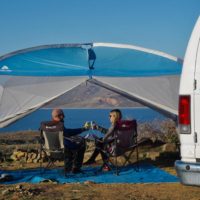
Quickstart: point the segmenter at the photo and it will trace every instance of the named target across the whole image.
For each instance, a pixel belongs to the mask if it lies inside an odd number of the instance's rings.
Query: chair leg
[[[130,160],[131,155],[133,154],[134,150],[136,150],[136,158],[137,170],[139,170],[139,155],[138,146],[136,146],[135,149],[132,150],[128,155],[124,154],[123,156],[125,159],[125,161],[122,166],[126,166],[124,165],[128,162],[129,164],[133,164],[132,163]]]
[[[40,148],[40,156],[39,160],[40,164],[40,174],[42,174],[42,150]]]
[[[66,162],[67,164],[66,159],[66,150],[64,146],[64,176],[66,177],[67,174],[66,169]]]
[[[131,156],[134,151],[133,149],[128,155],[124,154],[123,157],[125,158],[125,162],[123,164],[124,167],[127,162],[130,164],[131,164],[133,163],[129,161],[131,160],[129,160]]]
[[[115,163],[116,173],[117,177],[119,175],[118,164],[117,156],[115,156]]]
[[[50,167],[52,163],[50,160],[49,160],[45,168],[50,168]]]
[[[42,150],[40,150],[40,160],[39,158],[40,162],[40,170],[42,167]]]
[[[57,166],[54,164],[55,160],[53,159],[48,158],[48,162],[46,166],[46,168],[55,167]]]
[[[42,174],[43,162],[43,158],[48,157],[46,151],[42,148],[40,151],[40,170]],[[43,155],[44,153],[43,157],[44,156],[42,159],[42,153]],[[44,166],[44,168],[45,168],[45,167]]]
[[[44,151],[43,146],[42,140],[43,136],[42,131],[40,131],[40,169],[41,173],[42,173],[41,169],[42,171],[42,161],[43,163],[42,156],[42,152]]]
[[[138,144],[136,147],[136,152],[137,156],[136,154],[137,160],[137,168],[139,172],[139,157]]]

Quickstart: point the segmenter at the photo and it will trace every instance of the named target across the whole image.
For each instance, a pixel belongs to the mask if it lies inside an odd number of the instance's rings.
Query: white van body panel
[[[195,94],[194,103],[195,101],[195,114],[194,112],[195,116],[195,130],[194,130],[196,134],[197,140],[195,152],[195,156],[197,160],[198,158],[200,161],[200,115],[199,117],[200,113],[200,94]]]
[[[196,145],[196,149],[195,154],[196,152],[196,158],[199,159],[200,159],[200,22],[199,25],[198,30],[199,36],[198,45],[196,55],[196,62],[195,73],[196,87],[194,91],[194,123],[194,127],[196,135],[197,138],[195,139],[197,140]]]
[[[186,52],[184,60],[182,72],[181,77],[179,94],[180,96],[185,95],[190,95],[190,132],[186,133],[182,132],[181,128],[179,128],[180,133],[181,151],[181,161],[176,161],[175,166],[178,175],[180,179],[181,183],[188,185],[196,185],[200,186],[200,16],[196,23],[191,36]]]
[[[189,162],[196,162],[196,155],[200,155],[200,148],[198,153],[197,150],[199,145],[196,142],[196,129],[198,129],[199,131],[199,136],[200,134],[200,112],[195,112],[195,110],[200,111],[200,105],[195,104],[194,102],[197,101],[200,103],[200,101],[194,98],[199,98],[200,92],[200,67],[197,67],[197,59],[199,56],[199,51],[200,29],[200,17],[199,17],[194,28],[189,41],[184,60],[182,72],[181,77],[179,94],[182,95],[190,95],[191,99],[191,134],[181,134],[180,132],[181,151],[181,155],[182,161]],[[200,59],[198,59],[198,63],[200,64]],[[195,85],[197,83],[197,87],[195,90]],[[196,73],[198,69],[198,76]],[[199,140],[200,142],[200,137]]]

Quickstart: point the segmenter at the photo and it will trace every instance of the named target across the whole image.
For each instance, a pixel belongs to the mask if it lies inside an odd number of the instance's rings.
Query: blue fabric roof
[[[0,61],[0,68],[7,66],[9,70],[0,70],[0,75],[5,75],[5,74],[9,75],[32,76],[79,76],[88,75],[88,57],[86,49],[78,47],[68,47],[66,48],[52,48],[35,50],[17,54],[13,56],[7,58]]]
[[[86,47],[81,45],[79,46],[54,46],[46,48],[36,48],[20,51],[17,53],[6,56],[0,57],[0,75],[34,76],[92,76],[90,75],[99,76],[124,77],[150,76],[171,75],[176,75],[181,73],[182,63],[173,60],[155,53],[150,53],[134,49],[106,46]],[[90,69],[90,63],[93,64],[94,69]]]
[[[98,76],[109,76],[113,77],[120,76],[118,77],[148,76],[171,75],[176,75],[181,73],[181,64],[167,58],[158,55],[140,51],[131,49],[118,48],[108,47],[95,47],[94,50],[97,56],[95,64],[95,69],[93,75]]]

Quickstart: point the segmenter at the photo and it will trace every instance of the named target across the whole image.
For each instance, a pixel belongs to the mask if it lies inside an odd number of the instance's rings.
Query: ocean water
[[[94,121],[98,124],[105,127],[109,127],[109,113],[110,109],[64,109],[65,117],[65,126],[69,128],[77,128],[82,127],[85,122],[88,121]],[[6,127],[0,129],[0,133],[6,132],[10,132],[26,130],[37,130],[40,126],[41,121],[46,121],[51,120],[51,111],[53,110],[45,109],[40,109],[25,117]],[[138,123],[151,122],[149,121],[158,120],[162,120],[166,119],[166,117],[159,113],[151,109],[147,108],[128,108],[124,109],[125,108],[121,109],[123,115],[123,119],[136,119]]]

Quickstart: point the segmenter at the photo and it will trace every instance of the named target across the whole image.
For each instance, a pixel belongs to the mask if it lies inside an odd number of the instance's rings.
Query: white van
[[[200,17],[199,17],[193,30],[186,52],[184,60],[182,72],[181,77],[179,95],[179,128],[181,147],[181,161],[176,161],[175,166],[177,173],[182,183],[188,185],[200,185]]]

